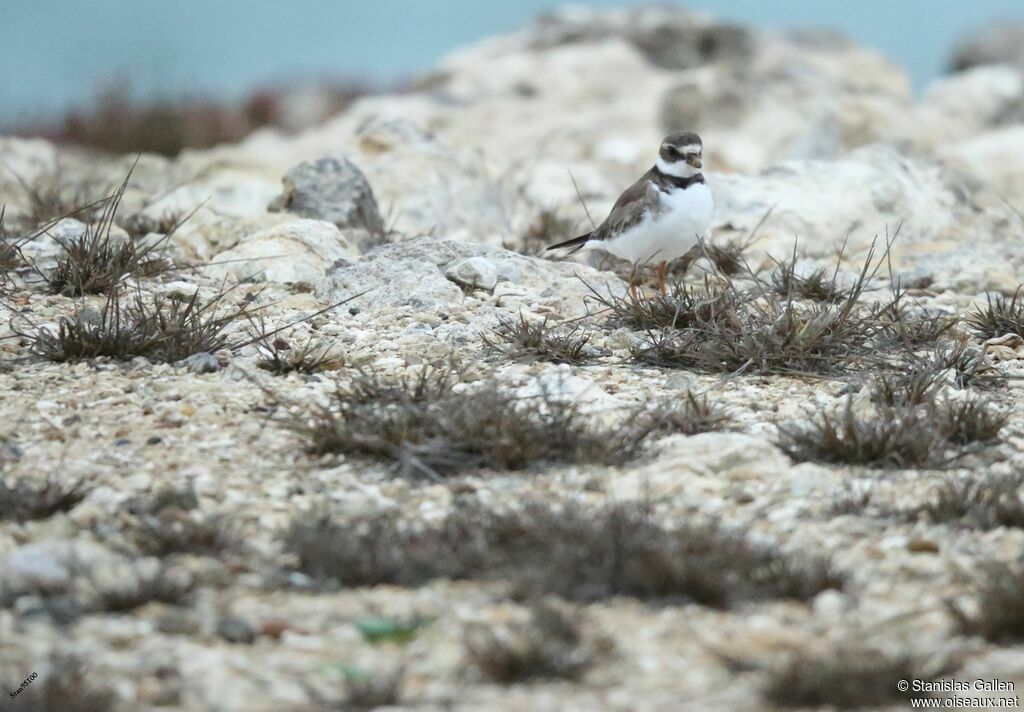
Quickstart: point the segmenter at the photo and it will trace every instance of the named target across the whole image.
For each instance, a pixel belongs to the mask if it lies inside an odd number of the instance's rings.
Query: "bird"
[[[659,290],[665,292],[665,271],[668,262],[684,255],[697,245],[704,235],[712,219],[714,207],[713,198],[702,172],[703,143],[699,135],[691,131],[669,133],[661,143],[656,164],[620,195],[606,219],[592,231],[550,246],[546,249],[573,248],[568,254],[582,250],[601,249],[638,266],[657,260]],[[631,282],[630,288],[635,298],[635,284]]]

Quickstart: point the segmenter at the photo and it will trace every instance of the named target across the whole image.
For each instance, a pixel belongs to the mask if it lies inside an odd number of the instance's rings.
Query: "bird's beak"
[[[686,162],[691,166],[698,169],[702,168],[702,160],[700,156],[695,155],[687,158]]]

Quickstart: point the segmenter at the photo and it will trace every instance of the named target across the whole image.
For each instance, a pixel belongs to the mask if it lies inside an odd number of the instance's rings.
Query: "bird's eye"
[[[679,156],[680,154],[679,150],[675,147],[669,145],[666,149],[666,153],[670,156]]]

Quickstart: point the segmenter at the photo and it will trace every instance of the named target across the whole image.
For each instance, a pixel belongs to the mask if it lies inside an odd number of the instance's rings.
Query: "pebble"
[[[252,626],[244,619],[236,616],[227,616],[221,618],[217,624],[217,634],[227,642],[249,644],[253,643],[256,637],[256,633]]]
[[[483,257],[470,257],[450,265],[445,271],[446,278],[463,286],[488,290],[493,290],[498,280],[498,270],[494,263]]]
[[[220,369],[220,364],[218,360],[214,355],[207,352],[199,352],[184,359],[176,364],[185,367],[191,372],[197,374],[213,373]]]

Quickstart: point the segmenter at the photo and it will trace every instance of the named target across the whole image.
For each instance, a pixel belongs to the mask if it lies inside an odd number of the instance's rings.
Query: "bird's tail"
[[[571,254],[583,248],[583,247],[590,239],[593,234],[589,232],[584,234],[562,242],[548,246],[546,249],[550,250],[567,247],[572,247],[575,248],[568,253]]]

